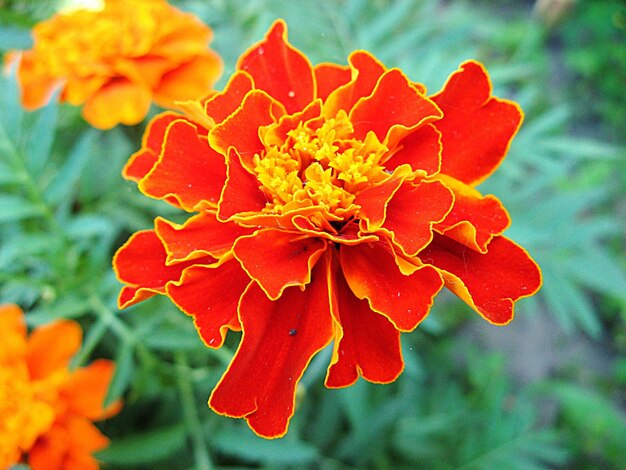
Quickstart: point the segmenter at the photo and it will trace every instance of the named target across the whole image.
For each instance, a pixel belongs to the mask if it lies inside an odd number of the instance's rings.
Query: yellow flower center
[[[264,128],[261,133],[266,149],[263,153],[254,156],[254,170],[268,201],[265,212],[281,214],[295,207],[306,205],[318,206],[327,214],[336,220],[343,220],[356,214],[358,207],[354,205],[355,196],[367,186],[379,182],[388,176],[381,164],[381,160],[388,150],[371,131],[363,141],[353,138],[354,129],[345,111],[341,110],[335,118],[324,120],[317,118],[300,124],[294,129],[287,132],[285,137],[279,135],[280,122]]]

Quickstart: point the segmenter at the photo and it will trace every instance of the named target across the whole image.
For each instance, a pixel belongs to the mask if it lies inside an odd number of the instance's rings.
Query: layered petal
[[[368,381],[376,383],[388,383],[394,381],[400,374],[404,367],[401,351],[400,333],[386,317],[371,310],[367,301],[358,299],[352,292],[337,264],[332,272],[331,291],[331,307],[333,316],[339,325],[336,329],[335,341],[331,363],[326,376],[325,385],[330,388],[337,388],[350,386],[361,376]]]
[[[247,93],[253,89],[253,81],[249,74],[239,71],[234,74],[227,84],[223,92],[217,93],[205,102],[205,113],[217,123],[220,123],[233,113],[238,109]]]
[[[492,86],[489,78],[481,63],[469,61],[462,64],[458,71],[451,75],[441,91],[431,98],[443,112],[444,117],[435,124],[442,135],[443,150],[442,157],[442,172],[470,185],[477,185],[489,176],[500,164],[507,152],[511,142],[520,127],[523,117],[521,109],[516,103],[491,96]]]
[[[207,258],[170,265],[166,265],[167,253],[161,241],[153,230],[135,232],[129,239],[116,253],[113,259],[113,266],[119,280],[125,284],[120,293],[118,300],[120,308],[124,308],[146,299],[156,294],[163,294],[166,284],[172,281],[179,280],[183,270],[195,262],[203,262],[208,263],[212,260]]]
[[[438,107],[416,89],[399,69],[391,69],[383,74],[378,81],[374,90],[370,96],[360,99],[351,110],[349,116],[354,126],[355,138],[364,139],[368,132],[373,131],[380,141],[389,148],[394,148],[399,141],[413,130],[424,124],[441,118],[442,114]]]
[[[380,62],[369,53],[365,51],[355,51],[350,55],[348,59],[352,72],[352,80],[336,89],[329,94],[324,104],[323,112],[325,117],[330,118],[334,117],[341,109],[348,113],[352,110],[353,106],[362,98],[370,95],[374,89],[380,77],[382,76],[386,69]]]
[[[158,160],[168,127],[173,121],[182,119],[180,115],[170,112],[166,112],[160,114],[150,121],[142,138],[142,148],[131,156],[124,168],[122,174],[126,179],[138,182],[151,171]]]
[[[327,263],[325,259],[318,263],[313,273],[311,282],[304,290],[294,287],[285,290],[282,296],[276,301],[270,301],[257,283],[251,283],[241,299],[239,313],[243,331],[243,337],[233,361],[211,395],[209,405],[217,413],[233,417],[245,417],[250,427],[259,435],[272,438],[279,437],[286,433],[289,421],[294,411],[296,387],[311,358],[331,341],[333,333],[332,317],[330,313]]]
[[[147,175],[139,183],[139,187],[146,195],[159,199],[174,198],[183,209],[191,211],[206,207],[214,207],[218,202],[222,188],[226,179],[226,170],[224,157],[209,146],[206,140],[198,135],[197,126],[184,118],[170,123],[166,131],[162,150],[157,162]]]
[[[429,176],[439,173],[441,166],[441,155],[442,149],[441,134],[433,124],[426,124],[412,131],[408,136],[401,140],[397,149],[385,163],[388,170],[395,170],[399,165],[408,164],[415,172],[423,172]]]
[[[215,212],[203,211],[189,219],[182,225],[173,223],[159,217],[155,221],[155,232],[162,241],[167,253],[167,264],[209,256],[218,259],[231,250],[236,239],[242,236],[252,234],[252,229],[245,228],[231,222],[219,222]]]
[[[431,241],[433,234],[433,225],[443,220],[452,208],[454,200],[452,192],[444,185],[437,181],[422,181],[417,184],[410,182],[404,184],[395,192],[387,205],[386,216],[382,227],[390,232],[392,240],[400,247],[402,252],[408,256],[414,256]]]
[[[250,282],[249,276],[241,267],[238,261],[232,258],[220,264],[211,266],[193,266],[186,269],[178,282],[172,283],[167,286],[167,294],[182,311],[193,317],[194,324],[202,340],[208,347],[215,348],[221,347],[229,329],[237,331],[241,329],[237,313],[237,306],[242,293]]]
[[[218,205],[218,219],[225,221],[232,217],[242,213],[257,213],[261,212],[268,202],[265,196],[259,187],[259,183],[255,176],[245,169],[238,154],[234,148],[231,148],[227,158],[227,176]]]
[[[315,66],[314,71],[317,88],[317,92],[316,97],[325,100],[331,92],[350,81],[351,77],[351,70],[349,66],[344,66],[331,63],[323,63]]]
[[[209,135],[209,141],[212,148],[227,156],[231,148],[235,149],[247,168],[252,168],[252,160],[255,154],[260,154],[265,148],[259,136],[259,128],[275,122],[284,114],[284,109],[280,104],[264,91],[258,90],[253,90],[246,95],[240,107],[226,119],[212,129]]]
[[[442,181],[454,192],[454,205],[443,221],[435,225],[435,229],[458,242],[482,253],[486,253],[489,243],[493,237],[501,234],[510,225],[510,219],[506,211],[498,199],[492,195],[482,196],[477,190],[442,174]]]
[[[342,271],[348,285],[355,296],[360,299],[367,299],[371,309],[387,317],[399,331],[411,331],[427,316],[435,296],[443,286],[443,280],[434,268],[427,266],[422,266],[409,274],[401,272],[389,247],[381,243],[366,243],[353,246],[342,246],[340,250],[340,259]]]
[[[240,237],[236,242],[233,249],[234,256],[239,260],[249,276],[257,282],[270,299],[274,300],[280,297],[286,287],[293,286],[304,286],[310,282],[312,268],[327,247],[326,242],[320,238],[270,228],[260,230],[251,235]]]
[[[498,325],[508,324],[514,317],[514,302],[521,298],[532,295],[537,292],[541,285],[541,273],[537,265],[521,247],[504,237],[495,237],[489,245],[487,252],[483,254],[473,250],[444,236],[437,235],[431,244],[418,254],[421,260],[436,267],[442,274],[446,282],[446,286],[489,322]]]
[[[302,109],[312,101],[315,96],[315,84],[313,68],[307,57],[287,43],[287,27],[283,20],[277,20],[271,27],[264,40],[242,55],[236,68],[247,72],[253,77],[256,88],[264,91],[283,104],[288,113],[293,113]]]

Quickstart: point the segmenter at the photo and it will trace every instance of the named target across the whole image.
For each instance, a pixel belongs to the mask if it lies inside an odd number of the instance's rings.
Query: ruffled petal
[[[167,253],[161,241],[153,230],[135,232],[129,239],[115,254],[113,260],[113,267],[119,280],[126,285],[121,290],[118,301],[120,308],[124,308],[146,299],[156,294],[163,294],[166,284],[172,281],[179,280],[183,270],[192,264],[204,262],[208,264],[213,259],[205,258],[175,264],[168,266],[166,263]]]
[[[330,388],[347,387],[356,382],[359,376],[373,383],[392,383],[400,374],[404,367],[401,351],[400,333],[386,317],[371,310],[367,301],[358,299],[347,284],[338,266],[333,272],[331,292],[333,315],[340,326],[336,328],[336,334],[332,360],[327,372],[325,385]]]
[[[155,230],[158,236],[162,241],[167,253],[167,263],[172,264],[176,262],[185,261],[209,255],[214,258],[218,259],[232,249],[235,240],[241,236],[251,234],[253,230],[243,227],[231,222],[224,222],[218,221],[215,212],[203,211],[189,219],[182,225],[176,224],[159,217],[155,220]]]
[[[241,329],[237,313],[237,306],[240,298],[250,281],[248,275],[241,267],[238,260],[232,259],[216,266],[194,266],[185,270],[179,282],[172,283],[167,286],[167,294],[182,311],[193,317],[194,324],[202,340],[208,347],[215,348],[221,347],[229,329],[237,331]]]
[[[88,366],[75,370],[64,383],[62,388],[61,393],[72,412],[85,417],[91,420],[99,420],[107,418],[116,414],[121,409],[121,400],[113,403],[106,407],[103,407],[105,400],[115,369],[115,363],[108,360],[101,359],[93,362]]]
[[[241,104],[246,94],[253,89],[253,81],[249,74],[238,70],[230,79],[223,92],[217,93],[205,102],[205,113],[217,123],[220,123],[237,110]]]
[[[275,122],[285,113],[281,105],[265,92],[260,90],[253,90],[247,94],[239,108],[230,116],[212,129],[209,135],[209,140],[211,147],[227,156],[231,147],[237,151],[246,167],[252,169],[253,165],[252,161],[255,154],[260,154],[265,148],[259,136],[259,128]]]
[[[270,299],[274,300],[280,297],[286,287],[293,286],[304,286],[311,281],[311,270],[319,258],[326,249],[327,245],[321,238],[303,236],[301,232],[292,233],[270,228],[260,230],[253,234],[239,238],[234,245],[233,254],[239,260],[249,276],[257,282]]]
[[[379,79],[387,69],[368,52],[364,51],[355,51],[348,58],[352,71],[352,80],[336,89],[329,94],[324,104],[323,111],[324,116],[328,118],[334,118],[340,109],[349,113],[358,100],[371,94],[375,87]]]
[[[400,141],[399,148],[385,164],[387,170],[395,170],[399,165],[408,164],[415,171],[423,171],[428,177],[439,173],[441,166],[441,155],[442,149],[441,138],[441,134],[433,124],[426,124],[413,131],[406,137]]]
[[[31,378],[37,380],[47,377],[57,371],[67,369],[70,361],[80,348],[82,341],[82,331],[78,323],[68,320],[60,320],[49,324],[41,326],[33,330],[29,337],[26,354],[26,360]]]
[[[451,209],[454,199],[451,191],[444,185],[438,181],[422,181],[417,184],[410,182],[403,184],[394,194],[387,205],[385,222],[381,227],[390,231],[392,240],[399,246],[404,254],[408,256],[414,256],[432,240],[434,224],[443,220]]]
[[[193,211],[201,208],[215,206],[219,199],[222,188],[226,179],[226,168],[223,156],[211,148],[205,139],[198,136],[197,127],[188,120],[180,119],[169,124],[165,136],[161,154],[156,164],[148,174],[139,182],[139,188],[144,194],[158,199],[173,198],[187,211]]]
[[[166,112],[158,115],[150,121],[147,127],[142,140],[142,148],[131,156],[124,168],[122,173],[124,178],[137,182],[149,173],[157,162],[165,136],[167,130],[169,126],[173,121],[181,119],[181,116],[172,112]]]
[[[277,20],[271,27],[264,40],[242,55],[236,69],[246,71],[252,76],[257,89],[263,90],[283,104],[288,113],[293,113],[301,110],[315,98],[315,82],[312,66],[307,57],[288,43],[287,38],[287,27],[283,20]]]
[[[206,97],[221,74],[222,70],[222,62],[219,56],[212,51],[208,50],[203,54],[197,56],[193,59],[168,72],[162,76],[159,84],[154,90],[154,99],[157,104],[164,107],[173,107],[175,101],[179,101],[199,99]]]
[[[152,97],[151,90],[146,86],[123,79],[117,79],[110,81],[91,96],[85,103],[83,114],[85,120],[95,127],[104,130],[109,129],[120,123],[128,125],[135,125],[142,121],[149,111]]]
[[[514,317],[514,302],[521,298],[533,295],[540,287],[542,282],[540,270],[524,249],[504,237],[495,237],[489,245],[487,253],[482,254],[444,236],[436,235],[432,243],[418,255],[424,263],[431,264],[441,272],[446,282],[446,286],[489,322],[498,325],[508,324]]]
[[[406,166],[397,168],[394,172],[391,177],[379,184],[367,187],[358,194],[355,200],[355,204],[360,206],[359,215],[361,219],[360,225],[363,230],[374,231],[380,228],[385,221],[388,203],[407,177],[412,176],[410,169]]]
[[[314,66],[314,71],[317,87],[317,97],[325,101],[331,92],[350,81],[352,73],[350,67],[331,63],[322,63]]]
[[[0,344],[2,344],[2,348],[0,348],[0,365],[4,365],[9,366],[18,362],[22,361],[27,347],[26,337],[27,331],[24,315],[21,309],[16,304],[8,304],[4,305],[0,305],[0,322],[3,328],[0,328]]]
[[[311,358],[331,341],[333,333],[333,321],[330,312],[327,262],[319,262],[314,270],[311,282],[304,291],[296,287],[287,289],[277,301],[271,301],[256,283],[251,283],[241,299],[239,310],[243,331],[243,337],[234,359],[211,395],[209,405],[217,413],[233,417],[245,417],[250,427],[259,435],[270,438],[281,437],[286,433],[289,421],[294,412],[295,392],[298,383]]]
[[[394,148],[401,138],[420,126],[441,118],[442,114],[438,107],[429,99],[419,92],[399,69],[391,69],[384,73],[378,81],[375,88],[370,96],[360,99],[351,110],[349,117],[354,126],[354,134],[357,139],[364,139],[368,132],[373,131],[381,142],[390,149]]]
[[[523,118],[523,112],[516,103],[491,96],[492,86],[489,78],[481,63],[469,61],[462,64],[457,72],[451,75],[441,91],[431,98],[440,107],[444,114],[443,118],[435,124],[442,135],[443,148],[442,159],[442,172],[468,184],[477,185],[489,176],[500,164],[507,152],[513,137],[517,133]]]
[[[389,248],[380,243],[368,243],[354,246],[342,246],[340,252],[341,267],[348,285],[356,297],[360,299],[368,299],[371,309],[385,316],[401,331],[411,331],[427,316],[435,296],[443,286],[443,280],[434,268],[427,266],[422,266],[410,274],[405,274],[401,272]]]
[[[238,214],[245,213],[257,213],[261,212],[268,202],[265,196],[259,187],[259,180],[245,169],[238,154],[235,149],[231,148],[227,158],[227,179],[222,191],[218,206],[218,219],[224,221]]]
[[[448,188],[453,189],[455,200],[453,207],[444,220],[434,226],[437,231],[456,241],[482,253],[487,253],[488,245],[494,236],[500,235],[510,224],[510,219],[504,207],[496,197],[491,195],[483,196],[475,189],[450,177],[442,175],[442,179]]]

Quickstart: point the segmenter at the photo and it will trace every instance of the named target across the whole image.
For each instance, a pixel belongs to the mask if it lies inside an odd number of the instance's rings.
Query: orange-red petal
[[[260,230],[251,235],[240,237],[236,242],[233,249],[234,256],[239,260],[249,276],[257,282],[270,299],[274,300],[280,297],[286,287],[293,286],[304,286],[310,282],[311,276],[311,270],[328,245],[321,238],[304,236],[300,233],[292,233],[275,229],[269,228]]]
[[[403,184],[394,194],[387,205],[386,218],[382,227],[390,231],[393,240],[407,256],[414,256],[431,241],[433,234],[432,228],[435,223],[442,221],[451,209],[454,199],[451,191],[444,185],[437,181],[422,181],[417,184],[410,182]]]
[[[209,140],[211,147],[226,156],[231,147],[236,150],[247,168],[253,168],[252,160],[255,154],[260,154],[265,148],[259,136],[259,128],[270,124],[278,120],[283,114],[282,106],[263,90],[251,90],[245,97],[239,108],[230,116],[212,129],[209,135]]]
[[[205,111],[207,115],[213,119],[216,123],[220,123],[237,110],[241,104],[245,96],[253,87],[253,82],[249,74],[244,72],[238,71],[231,78],[227,84],[223,92],[217,93],[205,102]]]
[[[427,124],[412,131],[410,134],[400,141],[398,149],[385,164],[387,170],[393,170],[399,166],[405,164],[409,164],[413,171],[423,171],[429,176],[436,174],[440,171],[441,163],[441,153],[442,149],[441,140],[441,134],[433,124]]]
[[[331,92],[350,81],[352,73],[350,67],[331,63],[322,63],[314,66],[314,71],[317,87],[317,93],[316,97],[325,100]]]
[[[238,154],[234,148],[231,148],[227,158],[227,177],[218,206],[218,220],[225,220],[235,215],[248,212],[256,213],[261,212],[268,202],[265,196],[259,187],[259,182],[256,177],[247,171],[244,167]]]
[[[379,140],[385,144],[388,148],[393,149],[401,138],[407,135],[413,130],[426,123],[439,119],[443,115],[438,107],[429,99],[419,92],[399,69],[391,69],[384,73],[378,81],[371,95],[359,100],[352,109],[349,115],[350,119],[354,126],[355,137],[362,140],[371,131],[375,133]]]
[[[404,369],[400,343],[400,333],[386,317],[371,310],[367,301],[358,299],[352,292],[346,282],[338,266],[333,272],[331,288],[333,316],[340,325],[337,330],[331,363],[328,369],[325,385],[331,388],[347,387],[353,384],[361,376],[368,381],[378,383],[388,383],[394,381]]]
[[[158,199],[173,198],[186,210],[191,211],[201,208],[217,205],[226,177],[226,168],[223,156],[211,148],[205,139],[199,136],[196,125],[185,119],[179,119],[169,124],[165,136],[161,153],[157,162],[151,170],[139,183],[139,187],[145,194]]]
[[[68,320],[60,320],[37,328],[32,331],[28,340],[26,359],[31,378],[35,380],[42,379],[59,370],[68,368],[70,360],[80,348],[82,341],[82,331],[78,323]]]
[[[510,219],[504,207],[496,197],[491,195],[483,196],[475,189],[450,177],[443,176],[443,182],[454,192],[455,200],[452,210],[448,213],[445,219],[434,227],[437,231],[456,241],[482,253],[487,251],[489,243],[493,237],[501,234],[510,225]]]
[[[498,325],[506,324],[514,318],[514,301],[534,294],[541,286],[541,271],[524,249],[504,237],[495,237],[489,245],[487,253],[482,254],[444,236],[436,235],[432,243],[419,254],[420,259],[425,263],[431,264],[441,272],[446,282],[446,287],[462,299],[489,322]]]
[[[457,72],[451,75],[441,91],[431,98],[440,107],[444,114],[443,118],[435,124],[442,135],[443,150],[442,157],[442,172],[468,184],[476,185],[488,177],[500,164],[507,152],[512,139],[521,125],[523,114],[519,106],[513,102],[496,98],[491,95],[492,87],[489,77],[482,65],[474,61],[469,61],[462,64]]]
[[[271,27],[264,40],[242,55],[238,63],[237,69],[247,71],[254,78],[255,88],[263,90],[283,104],[288,113],[293,113],[301,110],[315,98],[315,84],[312,66],[307,57],[288,43],[287,38],[287,27],[283,20],[277,20]]]
[[[176,224],[159,217],[155,220],[155,230],[158,236],[162,241],[168,254],[167,259],[167,264],[194,259],[208,255],[215,258],[219,258],[231,249],[236,239],[241,236],[251,234],[252,230],[230,222],[218,222],[215,212],[203,211],[189,219],[182,225]]]
[[[367,243],[354,246],[342,246],[340,250],[340,259],[342,270],[348,285],[356,297],[360,299],[368,299],[371,309],[389,318],[396,328],[402,331],[411,331],[427,316],[435,296],[443,286],[443,280],[434,268],[427,266],[420,267],[410,274],[403,274],[397,264],[393,255],[386,246],[381,243]]]
[[[142,138],[142,148],[131,156],[124,168],[122,174],[126,179],[138,182],[152,169],[157,162],[165,136],[166,131],[169,126],[174,120],[181,119],[180,115],[170,112],[166,112],[158,115],[150,121]]]
[[[167,253],[161,241],[153,230],[135,232],[129,239],[116,253],[113,259],[113,266],[119,280],[126,285],[120,293],[118,301],[120,308],[124,308],[139,302],[156,294],[163,294],[167,282],[179,280],[182,272],[187,267],[203,260],[197,260],[175,264],[170,266],[166,265]],[[210,262],[207,257],[206,262]]]
[[[256,283],[251,283],[241,299],[239,311],[243,332],[243,337],[234,359],[211,395],[209,405],[217,413],[233,417],[245,417],[250,427],[259,435],[270,438],[281,437],[286,433],[289,421],[294,412],[295,392],[298,383],[311,358],[331,341],[333,332],[332,317],[330,313],[327,262],[318,262],[311,280],[304,291],[297,287],[288,288],[278,300],[272,302]]]
[[[329,94],[324,104],[323,112],[325,117],[330,118],[334,118],[338,111],[342,109],[349,113],[358,100],[371,94],[380,78],[386,70],[384,66],[368,52],[364,51],[354,51],[348,58],[352,72],[352,80],[336,89]]]
[[[185,270],[179,282],[172,283],[167,286],[167,294],[179,308],[188,315],[193,317],[194,324],[202,340],[208,347],[215,348],[221,347],[226,336],[228,329],[235,330],[241,330],[237,314],[237,306],[240,298],[246,287],[250,282],[248,275],[243,270],[237,260],[232,259],[221,264],[214,266],[193,266]]]

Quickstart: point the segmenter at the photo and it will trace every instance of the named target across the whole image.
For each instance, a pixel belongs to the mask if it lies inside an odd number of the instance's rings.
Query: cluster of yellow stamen
[[[377,138],[374,133],[369,133],[363,141],[353,138],[354,129],[345,111],[340,111],[335,118],[321,121],[321,118],[299,123],[297,127],[287,132],[286,138],[276,140],[276,135],[271,132],[279,123],[265,129],[266,151],[254,157],[254,168],[262,189],[268,198],[267,212],[282,213],[295,203],[302,202],[322,208],[325,213],[341,217],[351,214],[357,209],[353,203],[357,194],[368,185],[381,181],[387,176],[381,163],[382,158],[388,150]]]

